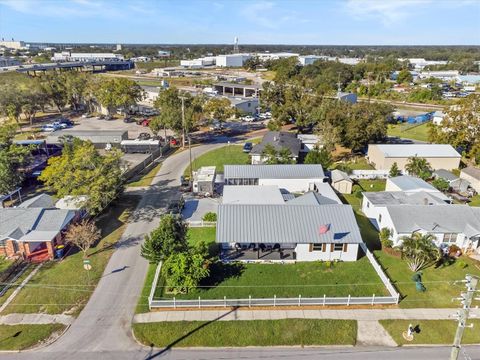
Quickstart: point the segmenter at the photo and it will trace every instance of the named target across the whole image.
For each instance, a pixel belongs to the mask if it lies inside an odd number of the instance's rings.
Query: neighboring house
[[[353,93],[351,93],[339,92],[341,91],[337,92],[337,98],[338,100],[347,102],[353,104],[357,103],[357,95]]]
[[[386,182],[385,191],[402,191],[410,193],[421,192],[429,193],[435,196],[445,202],[450,203],[451,199],[443,193],[430,184],[420,178],[404,175],[403,176],[399,176],[388,178]]]
[[[437,179],[442,179],[448,182],[449,185],[451,189],[460,193],[464,193],[467,191],[468,187],[470,184],[467,180],[463,179],[460,178],[451,172],[444,169],[440,169],[433,172],[433,176]]]
[[[223,260],[276,261],[315,261],[319,260],[330,261],[334,260],[349,261],[358,260],[359,246],[363,241],[351,206],[340,204],[318,205],[296,205],[276,204],[259,205],[223,204],[218,207],[216,242],[221,244]],[[272,259],[272,254],[278,255],[276,259]]]
[[[320,136],[312,134],[298,134],[297,137],[301,142],[301,147],[300,152],[302,152],[306,153],[313,149],[316,145],[320,148],[324,147],[323,146],[323,142]]]
[[[454,244],[458,246],[466,252],[480,253],[480,208],[463,205],[432,206],[418,205],[391,205],[384,208],[381,213],[381,224],[380,228],[388,228],[393,232],[391,237],[394,246],[400,245],[404,236],[409,236],[415,232],[419,232],[423,234],[432,234],[436,238],[435,242],[439,247],[443,242],[449,245]]]
[[[315,190],[319,186],[326,181],[322,166],[314,164],[303,164],[293,165],[224,165],[224,179],[225,185],[274,185],[293,193],[302,193],[311,190]]]
[[[410,157],[416,157],[425,158],[430,164],[433,170],[442,169],[455,169],[459,167],[461,156],[451,145],[445,144],[371,144],[368,148],[367,160],[378,170],[389,170],[395,161],[400,171],[405,171],[405,167]]]
[[[466,180],[470,183],[470,187],[471,187],[478,193],[480,193],[480,169],[472,166],[470,166],[461,170],[460,174],[460,178]]]
[[[383,220],[385,209],[386,207],[396,205],[438,205],[449,205],[441,198],[436,196],[435,194],[424,191],[413,192],[397,191],[385,191],[383,192],[363,192],[362,206],[361,208],[363,213],[378,230],[386,226]]]
[[[346,172],[339,170],[336,169],[331,171],[331,181],[332,187],[340,193],[345,194],[351,194],[353,186],[353,181]]]
[[[48,195],[42,194],[25,202],[16,208],[0,208],[0,253],[8,257],[22,257],[34,261],[41,261],[53,259],[55,246],[63,243],[63,231],[74,221],[78,218],[78,213],[74,210],[58,209],[54,207],[52,199],[48,199]]]
[[[236,109],[241,113],[248,114],[256,114],[259,107],[259,99],[257,98],[247,98],[231,97],[227,97],[230,102],[232,107]]]
[[[264,136],[262,140],[259,144],[254,145],[250,153],[251,159],[251,164],[263,164],[269,159],[262,155],[267,145],[271,145],[277,152],[283,149],[287,149],[289,151],[291,159],[296,162],[299,156],[301,148],[301,140],[297,138],[296,134],[288,132],[276,131],[268,131]]]

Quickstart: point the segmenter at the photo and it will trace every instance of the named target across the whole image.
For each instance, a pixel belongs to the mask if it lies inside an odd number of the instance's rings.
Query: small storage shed
[[[202,167],[197,171],[193,173],[193,192],[198,194],[211,195],[214,193],[214,188],[216,173],[216,166],[208,166],[206,167]]]
[[[348,174],[342,171],[338,170],[332,170],[331,173],[331,177],[332,187],[340,193],[345,194],[351,194],[353,186],[353,181],[348,175]]]

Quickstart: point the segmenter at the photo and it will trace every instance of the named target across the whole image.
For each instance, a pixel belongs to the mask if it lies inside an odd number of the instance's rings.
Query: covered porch
[[[295,261],[296,259],[295,249],[292,247],[283,247],[278,244],[258,244],[252,243],[250,244],[234,244],[233,246],[226,248],[222,248],[220,256],[222,261],[257,261],[261,262],[270,261]]]

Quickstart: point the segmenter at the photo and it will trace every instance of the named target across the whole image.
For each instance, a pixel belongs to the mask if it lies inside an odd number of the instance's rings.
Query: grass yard
[[[249,164],[249,155],[243,152],[243,145],[228,145],[223,147],[210,151],[198,157],[193,160],[193,168],[194,172],[203,166],[216,166],[216,171],[222,173],[223,173],[223,166],[226,164]],[[190,172],[190,167],[187,167],[184,173],[187,177]]]
[[[10,266],[13,262],[13,260],[8,259],[1,257],[0,258],[0,274],[9,268]]]
[[[143,187],[151,185],[156,175],[160,169],[162,164],[160,163],[159,163],[151,169],[148,173],[141,175],[135,179],[136,180],[129,183],[127,183],[127,187]]]
[[[145,279],[141,294],[136,308],[135,311],[136,314],[141,313],[145,313],[150,311],[148,303],[148,298],[149,296],[156,269],[156,265],[154,264],[149,264],[148,270]]]
[[[30,348],[49,338],[53,332],[62,332],[66,326],[59,324],[49,324],[35,325],[29,324],[27,325],[0,325],[0,350],[22,350]]]
[[[437,307],[441,308],[452,307],[458,307],[459,303],[451,300],[459,295],[465,288],[463,284],[452,284],[456,280],[464,280],[466,274],[468,274],[480,276],[480,263],[464,256],[460,259],[468,265],[465,269],[458,266],[459,261],[449,266],[436,269],[432,266],[426,269],[422,270],[423,274],[422,279],[427,290],[423,293],[416,291],[415,284],[411,279],[413,272],[408,269],[406,262],[397,257],[393,256],[381,251],[376,251],[375,254],[387,274],[404,298],[400,303],[400,307],[405,308],[426,308]]]
[[[452,320],[380,320],[381,325],[383,326],[392,337],[398,345],[413,344],[444,344],[449,345],[453,343],[455,333],[457,326],[457,322]],[[474,324],[474,328],[466,328],[462,340],[463,344],[480,344],[480,332],[478,329],[480,326],[480,320],[471,320],[468,322]],[[414,328],[418,326],[419,332],[414,334],[414,340],[410,342],[406,341],[401,334],[408,328],[409,324],[412,324]]]
[[[89,250],[89,257],[93,269],[88,273],[83,268],[83,253],[79,252],[69,256],[60,262],[49,262],[43,265],[39,272],[34,276],[24,289],[22,289],[12,303],[6,308],[2,314],[13,313],[41,313],[56,314],[66,312],[73,315],[77,315],[86,303],[103,273],[105,267],[114,249],[112,245],[118,241],[122,235],[129,215],[138,202],[138,197],[125,195],[113,203],[104,214],[97,218],[97,225],[102,231],[102,238],[97,245]]]
[[[311,297],[336,296],[366,296],[387,294],[386,290],[366,257],[356,262],[341,262],[333,264],[330,269],[325,262],[301,262],[294,264],[243,264],[239,263],[225,264],[218,262],[212,264],[210,269],[211,273],[209,277],[203,281],[198,288],[193,289],[187,294],[176,294],[177,299],[196,299],[200,297],[206,299],[221,299],[225,296],[229,298],[246,298],[250,295],[255,298],[287,297]],[[173,295],[164,293],[164,281],[159,281],[155,295],[156,299],[173,297]]]
[[[428,136],[428,122],[417,126],[412,127],[408,126],[411,124],[401,123],[403,124],[389,124],[387,132],[388,136],[395,136],[403,138],[428,142],[429,141]]]
[[[360,192],[376,192],[385,190],[386,182],[385,180],[358,180],[357,184],[354,185],[352,189],[352,194],[342,194],[345,199],[354,209],[356,211],[360,210],[363,197]]]
[[[133,324],[133,328],[136,338],[145,345],[159,347],[237,347],[254,346],[335,345],[356,345],[357,325],[356,321],[342,320],[283,319],[281,320],[229,321],[203,322],[199,321],[189,322],[172,322],[137,324]]]
[[[347,161],[343,161],[333,164],[332,169],[335,169],[342,166],[346,166],[347,167],[351,170],[374,170],[374,167],[370,164],[367,161],[364,157],[360,157]]]
[[[475,206],[480,207],[480,195],[476,195],[474,196],[469,200],[471,200],[468,204],[471,206]]]

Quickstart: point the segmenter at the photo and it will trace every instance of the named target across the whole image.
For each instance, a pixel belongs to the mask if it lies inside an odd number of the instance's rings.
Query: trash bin
[[[62,258],[64,253],[64,245],[58,245],[57,247],[56,245],[55,252],[55,257],[58,258]]]

